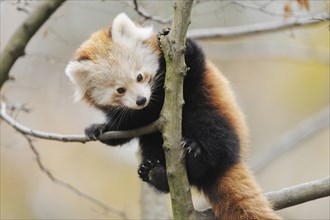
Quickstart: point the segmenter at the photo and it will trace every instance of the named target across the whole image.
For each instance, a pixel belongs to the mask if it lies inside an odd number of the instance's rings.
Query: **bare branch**
[[[102,202],[95,198],[83,192],[70,184],[65,182],[60,179],[56,178],[43,164],[39,153],[35,146],[33,144],[32,139],[25,135],[24,136],[27,140],[29,144],[29,146],[33,153],[35,157],[38,166],[43,173],[46,174],[49,179],[56,184],[61,186],[69,190],[70,191],[92,203],[106,211],[114,214],[124,219],[127,219],[126,213],[122,211],[117,208],[111,207]]]
[[[240,37],[251,36],[255,36],[261,34],[270,33],[290,29],[297,27],[304,27],[319,24],[325,22],[329,22],[330,18],[328,14],[327,16],[321,16],[317,18],[301,18],[297,19],[293,18],[285,20],[276,21],[247,25],[231,27],[219,28],[196,29],[188,32],[188,37],[196,39],[208,39],[212,38],[227,39],[231,39]]]
[[[7,114],[6,109],[6,104],[2,102],[1,106],[0,117],[5,121],[11,126],[19,132],[25,135],[27,135],[43,139],[54,140],[65,142],[80,142],[84,143],[88,141],[90,141],[86,136],[82,135],[67,135],[52,133],[45,132],[32,129],[23,125],[19,123],[13,118],[9,115]]]
[[[0,59],[0,89],[4,82],[9,79],[9,72],[11,68],[19,57],[25,55],[25,48],[29,41],[44,23],[57,9],[65,0],[49,0],[41,3],[39,7],[32,13],[29,16],[14,33],[7,44],[2,53]]]
[[[249,9],[273,16],[281,17],[284,18],[288,17],[297,18],[301,17],[301,16],[293,14],[291,7],[293,1],[288,1],[284,2],[283,0],[282,4],[281,2],[283,9],[279,11],[274,10],[274,8],[269,7],[272,3],[276,3],[280,2],[275,0],[261,1],[254,1],[253,4],[249,3],[245,3],[249,1],[246,1],[234,0],[229,2],[227,6],[232,5],[238,6],[239,7],[243,9]],[[297,0],[296,2],[300,9],[301,10],[305,9],[306,12],[310,13],[310,8],[308,0]],[[289,13],[284,9],[289,6],[290,8],[290,12]]]
[[[324,178],[289,187],[276,191],[265,193],[265,195],[270,202],[273,206],[274,210],[280,210],[286,208],[304,203],[310,201],[330,196],[330,176]],[[215,220],[215,218],[212,209],[207,209],[200,212],[201,216],[206,220]]]
[[[227,5],[235,5],[240,7],[244,9],[250,9],[262,12],[269,15],[281,17],[284,17],[285,14],[281,12],[282,13],[277,13],[273,11],[275,10],[268,10],[267,7],[268,6],[274,1],[272,0],[271,0],[265,3],[266,2],[262,1],[259,2],[263,4],[261,5],[255,5],[249,4],[243,1],[234,1],[236,0],[232,1]],[[259,3],[258,1],[257,3]]]
[[[293,186],[289,187],[276,191],[270,192],[265,194],[268,199],[273,205],[274,210],[279,210],[300,204],[317,199],[325,197],[330,196],[330,176],[324,178]]]
[[[130,130],[120,131],[111,131],[104,133],[103,134],[99,136],[99,140],[117,139],[124,138],[129,138],[136,137],[147,134],[150,134],[161,129],[163,122],[162,118],[160,118],[146,126]]]
[[[283,135],[270,147],[265,148],[266,150],[250,160],[252,164],[252,167],[255,172],[260,172],[266,165],[270,163],[280,156],[287,152],[300,143],[313,135],[317,132],[329,126],[330,120],[329,111],[330,113],[330,107],[328,106],[319,112],[304,120],[300,123],[293,129],[289,131]]]
[[[133,7],[136,12],[142,17],[146,20],[151,20],[157,22],[161,24],[165,24],[167,25],[171,23],[172,21],[172,17],[165,19],[158,16],[154,16],[150,14],[141,7],[139,5],[137,0],[133,0],[133,3],[128,5],[132,7]]]
[[[6,112],[6,104],[2,102],[1,106],[0,117],[5,121],[11,126],[19,132],[23,134],[43,139],[59,141],[66,142],[78,142],[85,143],[91,141],[89,138],[84,135],[74,135],[76,134],[67,135],[54,133],[50,133],[29,128],[19,123]],[[154,122],[144,127],[139,128],[131,130],[121,131],[110,131],[100,135],[99,140],[115,139],[122,138],[130,138],[152,133],[158,130],[162,126],[163,120],[159,119]]]

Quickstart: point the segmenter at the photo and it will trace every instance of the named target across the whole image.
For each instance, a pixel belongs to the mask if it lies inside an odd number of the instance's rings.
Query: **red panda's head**
[[[77,51],[75,60],[70,62],[66,68],[66,73],[75,86],[75,99],[80,100],[84,98],[93,105],[100,108],[105,107],[126,107],[132,109],[141,109],[147,106],[150,100],[155,77],[158,69],[158,65],[159,48],[157,44],[157,37],[153,32],[152,27],[141,27],[136,25],[128,18],[126,14],[122,13],[116,16],[110,29],[104,29],[95,33],[85,42],[80,47]]]

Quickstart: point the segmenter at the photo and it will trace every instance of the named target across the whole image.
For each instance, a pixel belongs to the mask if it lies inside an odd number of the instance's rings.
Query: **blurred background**
[[[277,148],[282,139],[307,119],[329,106],[329,22],[311,27],[297,28],[262,35],[223,40],[219,39],[199,40],[208,58],[214,62],[229,79],[248,122],[250,130],[250,165],[256,172],[257,178],[265,192],[274,190],[324,177],[329,175],[329,127],[325,126],[281,154]],[[156,22],[146,21],[138,15],[132,6],[132,1],[67,1],[42,27],[32,39],[26,49],[26,55],[18,60],[9,73],[16,79],[6,83],[1,90],[1,99],[10,104],[24,104],[31,111],[15,111],[13,115],[16,120],[29,127],[44,131],[67,134],[82,134],[85,127],[92,123],[104,121],[102,114],[85,103],[73,103],[73,87],[64,73],[64,69],[77,47],[95,31],[110,25],[113,18],[120,12],[126,12],[134,21],[154,25],[155,30],[161,30],[164,25]],[[141,183],[136,172],[138,164],[137,145],[136,140],[119,148],[112,148],[99,143],[66,143],[32,138],[33,144],[39,152],[43,165],[57,178],[109,205],[125,212],[128,219],[141,219]],[[77,195],[67,188],[53,182],[40,169],[26,139],[1,120],[1,219],[120,219],[121,217],[111,212],[107,213],[100,207]],[[301,7],[294,1],[266,1],[197,1],[193,9],[190,30],[213,27],[227,27],[282,20],[288,15],[287,4],[292,10],[291,17],[315,17],[329,13],[329,1],[325,0],[314,1],[310,0],[310,10]],[[1,51],[15,30],[38,5],[42,1],[1,1]],[[277,212],[287,219],[329,219],[329,197],[282,210]],[[140,7],[149,13],[164,18],[169,18],[172,12],[171,1],[138,1]],[[194,200],[196,208],[203,208],[205,204],[197,193]],[[168,201],[168,196],[161,196],[164,200]],[[271,158],[266,157],[270,152]],[[325,123],[329,124],[329,117]]]

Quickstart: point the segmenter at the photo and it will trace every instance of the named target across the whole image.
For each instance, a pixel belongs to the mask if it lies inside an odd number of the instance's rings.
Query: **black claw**
[[[139,175],[142,180],[147,182],[150,181],[149,173],[152,169],[160,164],[160,161],[158,160],[151,160],[147,159],[143,161],[139,167],[138,172]]]
[[[146,165],[149,167],[153,165],[153,162],[150,160],[146,160],[145,162],[145,166]],[[142,164],[142,166],[143,166],[143,165]]]
[[[170,28],[168,27],[164,27],[162,30],[162,35],[164,35],[164,36],[169,34],[170,30]]]
[[[190,156],[196,157],[200,156],[202,152],[201,149],[200,144],[197,142],[193,140],[185,138],[183,138],[181,142],[182,146],[185,148],[186,152],[186,153],[188,156],[192,155]]]
[[[105,125],[103,124],[92,124],[92,125],[86,128],[85,131],[85,135],[91,140],[97,140],[99,136],[103,133],[105,129]]]
[[[167,35],[168,35],[170,31],[170,28],[166,27],[162,29],[162,30],[158,35],[158,40],[162,39],[160,38]]]

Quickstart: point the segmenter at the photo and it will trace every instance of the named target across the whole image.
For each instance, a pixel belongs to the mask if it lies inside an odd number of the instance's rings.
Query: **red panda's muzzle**
[[[137,99],[136,104],[139,106],[143,106],[146,102],[147,101],[146,97],[142,96],[139,96]]]

